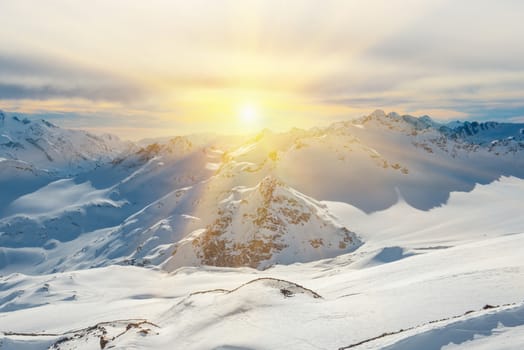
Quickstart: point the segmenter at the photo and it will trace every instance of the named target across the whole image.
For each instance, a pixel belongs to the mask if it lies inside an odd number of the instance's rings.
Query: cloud
[[[51,0],[43,6],[36,0],[6,2],[0,14],[0,48],[0,102],[3,108],[7,106],[44,112],[71,112],[71,122],[89,126],[89,115],[94,127],[106,125],[99,115],[115,120],[115,124],[142,123],[147,129],[149,121],[144,116],[168,122],[175,120],[198,132],[217,123],[225,130],[235,128],[234,107],[247,99],[264,107],[270,129],[293,124],[304,127],[307,122],[328,122],[381,108],[405,113],[436,114],[441,118],[517,118],[524,94],[524,46],[522,42],[524,2],[517,0],[465,0],[461,1],[441,0],[372,0],[368,1],[336,0],[325,2],[301,0],[206,1],[160,1],[155,6],[138,0],[129,0],[124,7],[121,1],[100,1],[80,3],[72,7],[67,0]]]
[[[456,109],[468,114],[471,118],[484,121],[487,120],[502,120],[521,121],[524,116],[524,102],[521,100],[516,100],[509,104],[509,102],[505,105],[496,104],[492,105],[486,104],[468,105],[464,106],[457,105]]]
[[[145,91],[138,83],[111,73],[76,64],[62,60],[52,60],[48,58],[36,58],[17,55],[0,55],[0,100],[27,99],[44,100],[62,98],[81,98],[94,101],[108,101],[129,102],[143,96]]]
[[[524,32],[524,23],[519,16],[524,10],[524,2],[505,0],[495,2],[482,0],[476,1],[466,0],[461,2],[443,1],[405,22],[400,24],[397,18],[379,22],[369,22],[372,32],[382,27],[382,35],[377,35],[374,41],[370,41],[368,46],[348,59],[347,65],[329,76],[325,76],[309,85],[308,93],[311,98],[330,104],[343,105],[354,108],[400,108],[406,112],[437,111],[445,117],[453,115],[472,118],[488,118],[497,119],[510,118],[519,112],[524,94],[524,45],[520,33]]]
[[[443,2],[440,7],[431,12],[419,17],[417,21],[399,31],[394,31],[370,47],[365,53],[365,58],[403,65],[407,68],[423,68],[430,72],[438,73],[444,71],[474,72],[485,71],[511,71],[524,69],[524,47],[521,36],[515,34],[524,32],[524,25],[521,19],[521,14],[524,10],[524,2],[503,0],[495,2],[483,0],[466,0],[458,2]]]
[[[61,98],[59,99],[70,98],[81,98],[93,101],[110,101],[129,102],[139,95],[140,91],[131,87],[123,86],[98,86],[90,87],[86,86],[80,87],[62,87],[49,85],[39,86],[29,86],[17,84],[4,84],[0,83],[0,99],[5,100],[14,100],[26,99],[43,100]]]

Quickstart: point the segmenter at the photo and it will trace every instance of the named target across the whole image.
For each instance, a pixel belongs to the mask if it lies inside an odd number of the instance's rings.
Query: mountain
[[[520,347],[524,326],[522,295],[524,263],[521,248],[524,241],[524,225],[520,205],[524,189],[524,180],[515,178],[503,178],[491,184],[477,186],[471,193],[453,192],[446,206],[423,212],[401,202],[389,209],[369,215],[345,203],[323,203],[338,217],[350,223],[364,243],[352,252],[333,258],[273,267],[263,270],[221,267],[183,267],[168,272],[155,268],[120,266],[95,267],[41,275],[14,273],[0,277],[0,337],[3,349],[100,349],[100,343],[115,349],[171,349],[176,346],[192,349],[249,349],[286,347],[292,349],[338,349],[351,346],[356,349],[439,349],[449,347],[457,349],[514,349]],[[98,240],[107,237],[107,231],[98,233]],[[80,258],[69,253],[67,260]]]
[[[355,250],[361,243],[354,233],[337,223],[324,205],[294,190],[272,177],[266,177],[254,188],[235,188],[228,197],[218,203],[217,211],[210,215],[212,221],[202,229],[194,231],[175,246],[173,256],[165,266],[172,270],[177,267],[199,264],[218,266],[249,266],[255,268],[266,268],[274,264],[288,264],[332,257]]]
[[[96,135],[80,130],[63,129],[45,120],[31,120],[27,118],[23,118],[0,111],[0,157],[4,159],[19,160],[26,162],[37,168],[64,176],[74,175],[94,168],[105,162],[112,160],[115,156],[132,147],[132,143],[121,141],[118,137],[109,134],[101,135]]]
[[[452,191],[471,191],[475,185],[489,183],[503,176],[524,177],[524,136],[520,131],[524,124],[501,125],[485,131],[482,143],[475,142],[454,129],[449,129],[427,117],[418,118],[377,111],[370,115],[356,120],[336,123],[326,128],[316,128],[309,130],[296,129],[278,134],[266,130],[237,148],[226,152],[220,171],[228,172],[231,178],[243,178],[238,181],[252,186],[272,172],[289,186],[316,199],[347,202],[369,213],[386,209],[397,202],[399,193],[409,204],[424,211],[445,204]]]
[[[519,348],[524,332],[522,293],[524,286],[522,197],[524,193],[524,124],[462,121],[444,125],[427,116],[417,117],[377,111],[361,118],[307,130],[296,128],[282,134],[266,130],[249,137],[194,135],[148,140],[133,144],[108,136],[96,136],[82,131],[62,129],[44,121],[31,121],[2,113],[0,135],[0,349],[173,349],[249,349],[272,348],[307,349],[418,349]]]
[[[6,215],[5,211],[7,206],[19,197],[29,194],[56,180],[73,177],[101,166],[114,159],[117,155],[132,151],[135,147],[132,142],[123,141],[113,135],[95,135],[84,131],[64,129],[44,120],[33,120],[0,111],[0,187],[2,191],[0,198],[0,218]]]
[[[320,201],[338,201],[348,203],[367,213],[384,210],[401,200],[419,210],[428,210],[445,204],[453,191],[471,191],[476,185],[489,183],[503,176],[524,177],[524,125],[497,123],[454,123],[453,127],[435,122],[428,115],[420,118],[376,111],[370,115],[352,121],[336,123],[328,127],[277,133],[266,130],[251,138],[233,138],[210,135],[179,136],[141,146],[123,142],[112,136],[95,136],[82,131],[63,129],[44,121],[33,121],[2,115],[3,158],[0,164],[1,180],[5,189],[0,208],[0,244],[2,248],[0,270],[44,273],[115,264],[134,264],[160,267],[170,270],[189,265],[248,266],[263,269],[276,264],[289,264],[333,257],[353,251],[363,243],[358,232],[352,232],[350,222],[343,226]]]

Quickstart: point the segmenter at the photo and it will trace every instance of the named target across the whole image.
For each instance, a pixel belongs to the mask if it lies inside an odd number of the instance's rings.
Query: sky
[[[524,1],[518,0],[367,0],[195,0],[189,1],[169,0],[0,0],[0,109],[45,118],[62,126],[114,133],[129,139],[204,132],[241,133],[267,128],[279,131],[295,127],[307,128],[362,116],[378,109],[416,115],[429,115],[439,120],[488,120],[524,121]]]

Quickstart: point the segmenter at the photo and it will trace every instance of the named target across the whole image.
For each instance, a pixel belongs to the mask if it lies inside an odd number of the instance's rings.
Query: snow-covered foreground
[[[330,202],[325,204],[339,219],[357,232],[364,243],[357,251],[334,258],[288,265],[278,265],[263,271],[247,268],[183,267],[172,272],[128,266],[113,266],[30,277],[16,273],[4,276],[0,279],[0,331],[4,332],[0,344],[0,349],[110,349],[339,349],[521,349],[524,345],[524,217],[521,213],[524,181],[516,178],[503,178],[489,185],[478,185],[471,193],[452,193],[447,205],[427,211],[416,210],[402,202],[384,211],[366,215],[348,204]]]

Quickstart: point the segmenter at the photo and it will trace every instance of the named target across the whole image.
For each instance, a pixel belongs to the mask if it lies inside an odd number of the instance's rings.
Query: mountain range
[[[1,268],[43,273],[84,267],[117,264],[157,265],[172,270],[181,266],[197,265],[266,267],[337,256],[355,249],[361,243],[351,228],[341,225],[319,201],[339,201],[351,204],[367,213],[386,209],[402,199],[415,208],[426,210],[445,204],[452,191],[471,191],[476,184],[487,184],[503,176],[524,177],[524,124],[464,122],[442,125],[425,116],[419,118],[377,110],[368,116],[322,128],[275,133],[265,130],[251,138],[238,140],[212,135],[181,136],[141,146],[110,135],[97,136],[83,131],[62,129],[44,120],[32,121],[3,113],[0,117],[0,152],[2,199],[0,206],[0,242],[3,249]],[[22,261],[25,267],[12,263]]]
[[[119,293],[118,300],[132,288],[134,276],[145,281],[168,274],[162,288],[173,288],[172,295],[156,290],[125,297],[137,301],[162,298],[178,300],[169,311],[144,311],[145,321],[121,310],[109,323],[101,325],[99,317],[89,316],[97,327],[63,333],[64,341],[57,335],[52,342],[36,341],[36,348],[82,348],[76,337],[95,349],[103,338],[123,348],[138,340],[126,337],[130,327],[145,336],[155,332],[156,323],[150,324],[149,317],[160,319],[174,333],[186,340],[175,324],[182,321],[189,344],[194,340],[191,329],[222,320],[215,315],[232,313],[231,323],[240,322],[238,308],[265,318],[261,308],[275,307],[292,295],[297,297],[276,312],[315,310],[333,327],[342,327],[318,309],[324,293],[334,298],[326,309],[336,313],[346,295],[373,295],[383,289],[372,289],[372,276],[384,281],[387,291],[418,283],[414,274],[425,274],[424,266],[455,262],[427,280],[441,288],[439,277],[450,283],[462,255],[468,265],[460,267],[459,278],[476,259],[477,248],[485,251],[506,250],[508,260],[476,266],[489,276],[489,268],[514,269],[520,278],[524,267],[516,263],[518,246],[524,232],[519,197],[524,191],[524,124],[473,121],[440,123],[427,116],[417,117],[376,111],[365,117],[306,130],[296,128],[279,134],[266,129],[253,136],[194,135],[130,142],[111,135],[95,135],[85,131],[64,129],[45,120],[35,120],[0,111],[0,276],[0,311],[10,313],[9,317],[0,316],[1,332],[12,315],[14,324],[21,312],[37,311],[40,305],[58,305],[89,297],[83,283],[113,283],[93,273],[118,275],[127,291]],[[214,342],[192,343],[192,348],[238,349],[243,348],[274,348],[276,344],[265,340],[264,346],[233,336],[238,346]],[[445,317],[431,308],[427,317],[404,317],[397,328],[420,324]],[[31,335],[6,335],[2,343],[7,350],[31,343]],[[518,304],[515,313],[524,320],[518,297],[508,292],[496,300],[501,306],[506,301]],[[183,320],[177,315],[190,314],[191,307],[206,313],[194,326],[189,315]],[[318,276],[315,292],[290,280],[304,279],[312,285]],[[359,338],[354,334],[330,345],[342,347]],[[197,287],[190,295],[174,282],[179,280]],[[498,276],[496,282],[511,286],[510,277]],[[470,287],[456,291],[463,302]],[[290,348],[315,348],[299,341]],[[309,305],[304,309],[288,306],[299,301]],[[377,347],[407,349],[384,342]],[[431,285],[412,287],[420,294]],[[398,284],[387,276],[392,273],[399,275]],[[483,311],[471,317],[492,318]],[[449,308],[447,316],[454,316],[458,308]],[[300,314],[293,314],[291,322],[299,322]],[[512,311],[504,305],[499,316]],[[258,301],[247,291],[261,294]],[[224,306],[214,306],[212,300],[220,301]],[[153,342],[152,348],[168,347]],[[452,317],[443,327],[452,327]],[[346,281],[360,282],[348,287]],[[407,295],[395,300],[409,301]],[[218,281],[224,281],[224,287],[217,287]],[[129,318],[129,323],[115,320]]]

